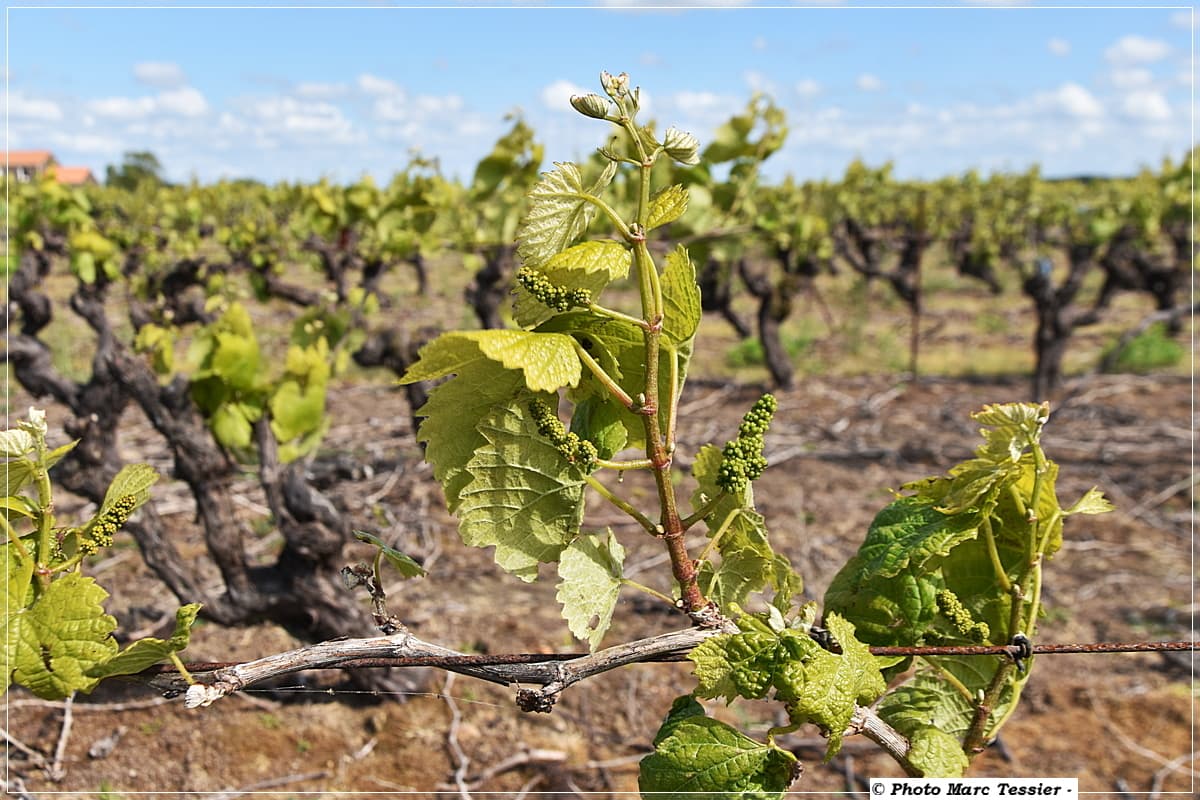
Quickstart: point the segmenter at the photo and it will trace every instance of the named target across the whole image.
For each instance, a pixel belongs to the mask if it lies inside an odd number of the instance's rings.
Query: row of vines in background
[[[339,560],[351,523],[321,490],[321,476],[308,468],[331,422],[325,404],[328,387],[349,369],[379,370],[382,385],[409,371],[421,346],[450,324],[427,310],[432,292],[459,292],[470,308],[462,324],[501,328],[519,266],[516,236],[528,195],[547,166],[534,131],[518,117],[464,183],[443,176],[436,161],[418,156],[387,182],[276,184],[239,181],[173,186],[149,179],[131,187],[66,188],[50,180],[9,186],[8,341],[3,355],[16,381],[32,396],[55,400],[67,435],[79,441],[55,466],[55,480],[100,507],[123,467],[118,421],[135,406],[161,437],[190,493],[221,583],[216,587],[179,551],[151,502],[127,524],[148,564],[182,603],[202,602],[203,616],[226,625],[273,621],[308,641],[368,633],[373,619],[340,585]],[[684,243],[697,267],[703,309],[726,318],[743,337],[757,335],[775,384],[789,387],[794,373],[779,331],[804,301],[820,306],[822,276],[846,269],[891,286],[912,313],[910,369],[916,373],[923,303],[922,270],[932,257],[950,258],[958,271],[1000,291],[1013,273],[1037,312],[1035,398],[1053,390],[1070,332],[1097,318],[1118,291],[1149,292],[1169,323],[1180,325],[1180,295],[1191,271],[1188,162],[1166,164],[1127,180],[1046,181],[1036,173],[982,177],[974,173],[928,182],[896,181],[888,164],[875,169],[855,161],[838,181],[769,183],[761,175],[763,164],[787,140],[786,118],[767,98],[756,97],[689,163],[660,158],[649,177],[663,220],[651,220],[648,248],[660,257]],[[250,533],[234,513],[232,481],[251,466],[286,545],[269,564],[249,556]],[[81,353],[77,328],[91,332],[90,367],[67,371],[54,326],[72,325],[72,353]],[[637,206],[642,182],[619,172],[605,190],[614,207]],[[597,183],[623,141],[618,138],[578,167],[584,187]],[[1092,306],[1082,307],[1079,290],[1093,269],[1103,271],[1103,286]],[[597,289],[610,278],[600,264],[582,267],[579,289]],[[359,671],[354,678],[374,688],[396,688],[385,671]],[[413,412],[425,404],[429,386],[417,381],[403,387]],[[752,325],[734,305],[744,290],[758,307]]]
[[[1017,286],[1035,316],[1033,399],[1047,398],[1061,380],[1063,355],[1075,329],[1098,321],[1118,292],[1148,293],[1172,335],[1181,330],[1185,286],[1191,271],[1190,155],[1126,179],[1046,180],[1035,167],[1020,174],[970,172],[933,181],[897,180],[890,163],[875,168],[854,160],[838,180],[768,182],[761,177],[763,165],[787,140],[785,113],[760,95],[718,129],[698,165],[656,164],[655,179],[681,186],[692,199],[683,217],[657,230],[652,246],[662,253],[683,242],[697,255],[706,310],[724,316],[742,339],[756,336],[774,385],[791,386],[795,375],[780,329],[789,318],[828,312],[822,296],[823,277],[849,270],[865,284],[887,284],[910,314],[908,372],[917,375],[928,270],[935,259],[997,294]],[[333,304],[349,315],[346,329],[367,330],[354,301],[404,302],[381,289],[385,275],[403,265],[412,270],[417,295],[430,293],[430,263],[457,262],[453,278],[439,277],[438,288],[457,287],[484,328],[499,328],[516,269],[514,235],[527,192],[543,168],[543,147],[525,121],[517,117],[464,184],[443,176],[436,160],[416,156],[383,187],[367,177],[347,187],[330,183],[264,185],[248,181],[169,187],[153,179],[129,188],[66,189],[50,181],[12,187],[13,230],[7,271],[21,281],[21,253],[32,252],[44,275],[52,254],[65,254],[80,282],[127,277],[133,294],[155,301],[176,325],[204,319],[209,296],[274,298],[309,309]],[[393,329],[355,357],[363,366],[392,366],[412,358]],[[744,319],[733,306],[746,293],[757,307],[752,320]],[[586,175],[599,175],[604,157],[597,153],[581,167]],[[630,198],[636,187],[618,177],[614,189]],[[242,286],[228,281],[235,272],[249,279]]]

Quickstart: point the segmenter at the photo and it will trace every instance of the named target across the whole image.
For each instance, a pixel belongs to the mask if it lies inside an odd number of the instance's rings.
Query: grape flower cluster
[[[591,304],[591,292],[586,289],[568,289],[556,286],[543,274],[523,266],[517,273],[517,281],[536,299],[547,307],[562,313],[576,307],[585,307]]]
[[[114,502],[98,517],[94,521],[79,532],[79,546],[82,552],[87,555],[95,554],[100,548],[112,546],[114,534],[125,524],[138,502],[135,495],[123,495]]]
[[[535,400],[530,403],[530,410],[539,433],[549,439],[567,461],[586,472],[591,472],[599,457],[597,449],[593,443],[580,437],[575,432],[568,432],[563,424],[546,403]]]
[[[772,394],[764,394],[745,415],[739,427],[738,437],[725,445],[716,480],[718,486],[727,492],[736,493],[744,490],[748,483],[760,477],[767,465],[763,452],[765,434],[777,407],[777,402]]]
[[[963,606],[961,600],[951,591],[944,589],[937,592],[936,599],[939,610],[961,635],[968,640],[981,643],[987,641],[990,636],[990,629],[986,622],[976,622],[968,609]]]

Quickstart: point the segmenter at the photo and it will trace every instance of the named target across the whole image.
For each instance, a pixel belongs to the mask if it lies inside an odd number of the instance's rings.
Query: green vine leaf
[[[984,426],[981,431],[986,443],[977,451],[977,457],[989,459],[997,463],[1018,461],[1024,452],[1040,441],[1042,430],[1049,417],[1049,404],[1010,403],[1006,404],[987,405],[980,411],[972,414],[972,418]]]
[[[210,422],[213,433],[220,444],[227,448],[234,450],[243,450],[250,447],[253,436],[252,418],[247,412],[250,407],[246,404],[229,402],[219,406],[211,413]]]
[[[667,255],[662,278],[662,290],[664,301],[663,333],[668,340],[677,345],[690,344],[700,323],[702,312],[700,291],[696,278],[696,271],[686,249],[681,245]]]
[[[585,535],[577,537],[561,554],[558,570],[560,580],[556,598],[562,605],[562,613],[573,635],[589,644],[590,650],[595,651],[609,627],[621,586],[622,569],[625,551],[610,530],[606,537]]]
[[[701,798],[712,800],[731,798],[781,798],[796,776],[797,759],[790,752],[757,742],[722,722],[705,716],[701,707],[690,696],[676,700],[655,741],[655,752],[640,761],[639,788],[644,797],[659,796]]]
[[[6,569],[5,584],[5,601],[3,622],[4,660],[3,674],[0,678],[0,694],[5,693],[11,684],[13,672],[16,668],[21,647],[22,628],[27,614],[27,606],[31,600],[33,591],[32,580],[34,565],[32,558],[22,558],[17,550],[10,544],[3,545]]]
[[[859,638],[873,645],[913,645],[921,642],[924,633],[937,616],[936,593],[943,585],[939,574],[926,574],[907,568],[888,578],[879,578],[873,581],[860,556],[853,556],[842,568],[830,583],[823,600],[825,609],[835,611],[854,623]]]
[[[0,432],[0,457],[15,459],[30,453],[34,447],[34,437],[27,431],[20,429],[11,429]]]
[[[269,398],[268,405],[271,415],[271,430],[281,445],[279,458],[286,463],[316,447],[328,423],[325,412],[327,387],[331,371],[328,340],[322,336],[306,346],[292,345],[287,348],[285,374]]]
[[[689,194],[687,189],[680,183],[664,188],[655,194],[651,199],[651,205],[646,227],[648,231],[677,220],[686,212],[688,206]]]
[[[402,384],[435,379],[451,373],[460,373],[482,357],[497,362],[509,370],[521,370],[526,386],[532,392],[552,392],[563,387],[577,385],[582,375],[582,367],[570,337],[562,334],[514,330],[483,330],[445,333],[421,349],[419,359],[400,380]]]
[[[108,593],[91,579],[72,572],[51,583],[30,607],[11,611],[8,618],[9,636],[17,635],[13,679],[43,699],[62,699],[77,691],[89,692],[99,681],[87,673],[109,659],[117,650],[117,644],[110,636],[117,626],[116,619],[105,613],[102,604]]]
[[[1022,455],[1038,441],[1049,413],[1047,405],[1015,403],[986,406],[971,417],[985,426],[980,432],[986,442],[976,449],[974,458],[965,461],[950,470],[947,479],[936,479],[909,484],[904,487],[935,501],[939,509],[949,514],[973,510],[985,516],[991,512],[1004,485],[1018,479],[1022,472]]]
[[[9,460],[0,465],[0,487],[3,491],[1,496],[12,497],[33,482],[36,472],[35,465],[29,457],[9,456]],[[44,465],[46,469],[50,469],[77,445],[77,439],[50,451],[45,456]],[[18,447],[22,446],[21,440],[9,438],[10,446]],[[3,433],[22,434],[29,435],[25,430],[14,429]],[[26,455],[33,455],[27,451]]]
[[[416,438],[427,445],[426,458],[433,464],[435,477],[442,483],[449,510],[454,513],[459,506],[462,489],[473,479],[466,471],[467,464],[487,441],[478,428],[480,421],[495,409],[509,404],[523,387],[540,391],[553,391],[563,386],[576,385],[581,378],[581,367],[570,337],[562,334],[504,330],[446,333],[421,349],[420,358],[401,379],[401,384],[436,379],[452,373],[457,376],[432,389],[426,404],[416,412],[424,418]]]
[[[825,731],[828,741],[825,760],[831,759],[839,751],[843,734],[853,715],[856,705],[869,705],[884,693],[887,687],[878,665],[867,646],[856,638],[853,625],[835,613],[827,613],[825,619],[827,628],[841,648],[840,655],[822,649],[810,650],[807,659],[788,661],[777,679],[777,697],[784,701],[792,724],[813,721]]]
[[[175,628],[170,638],[165,640],[149,637],[135,641],[113,657],[87,671],[88,677],[99,679],[120,675],[134,674],[169,657],[171,653],[182,651],[188,646],[191,628],[201,607],[197,602],[183,606],[177,610]]]
[[[426,445],[426,458],[432,464],[435,477],[442,484],[449,510],[454,513],[459,506],[461,491],[473,479],[465,468],[476,452],[487,440],[478,429],[478,423],[496,407],[508,403],[519,393],[524,382],[520,372],[507,370],[497,363],[481,357],[457,367],[458,375],[434,388],[430,393],[428,401],[416,412],[423,418],[416,439]]]
[[[937,612],[935,596],[942,583],[940,576],[940,559],[961,544],[978,536],[978,516],[972,513],[945,514],[921,498],[907,497],[896,500],[878,513],[856,555],[847,562],[832,580],[824,598],[825,608],[843,615],[852,622],[864,640],[876,645],[909,645],[918,643]]]
[[[868,580],[891,577],[907,567],[923,572],[929,560],[936,556],[945,556],[957,545],[976,536],[978,529],[978,520],[974,514],[948,515],[916,498],[900,498],[881,510],[870,525],[867,536],[858,553]]]
[[[122,468],[113,479],[108,488],[98,513],[106,512],[116,502],[125,496],[133,496],[135,500],[134,509],[149,500],[149,490],[159,479],[159,473],[152,466],[145,464],[130,464]]]
[[[1017,504],[1012,496],[1013,491],[1019,495],[1024,506],[1028,507],[1032,502],[1033,489],[1037,476],[1037,470],[1032,456],[1026,456],[1019,462],[1019,468],[1003,486],[1004,491],[998,499],[994,509],[993,526],[999,542],[1020,549],[1024,549],[1035,531],[1027,515]],[[1062,542],[1063,519],[1056,491],[1058,465],[1047,459],[1043,475],[1041,497],[1035,514],[1043,524],[1039,531],[1039,535],[1046,538],[1045,555],[1050,557],[1060,549]],[[1049,529],[1044,528],[1046,523],[1050,524]]]
[[[777,672],[787,658],[779,634],[768,630],[749,629],[739,633],[720,636],[707,639],[689,653],[688,657],[695,665],[695,676],[698,683],[697,696],[705,698],[723,697],[728,703],[737,697],[752,699],[763,699],[771,687]],[[803,634],[785,632],[800,648],[818,648],[816,644]]]
[[[911,746],[906,760],[919,773],[918,777],[939,778],[961,778],[970,763],[963,751],[960,742],[948,734],[936,728],[925,727],[915,731],[909,738]]]
[[[565,461],[555,446],[538,433],[536,424],[523,410],[523,403],[519,400],[510,407],[499,407],[481,420],[477,427],[487,443],[477,450],[465,467],[472,480],[460,491],[458,513],[460,534],[465,544],[482,547],[495,546],[495,560],[498,565],[527,582],[536,579],[538,562],[556,562],[561,552],[578,534],[583,512],[583,482],[576,469]]]
[[[528,211],[517,229],[518,255],[524,265],[531,268],[537,268],[568,247],[586,229],[595,209],[586,199],[581,175],[577,165],[568,162],[555,164],[555,170],[542,174],[542,178],[527,194]]]
[[[1095,515],[1111,512],[1114,507],[1097,487],[1092,487],[1074,504],[1069,508],[1064,510],[1064,515],[1082,514],[1089,515]]]
[[[764,587],[775,574],[777,556],[772,554],[766,540],[762,516],[756,512],[741,510],[732,526],[740,528],[734,535],[745,538],[745,542],[731,542],[719,547],[721,558],[717,565],[706,562],[702,565],[699,579],[701,587],[707,597],[721,608],[729,608],[744,603],[751,593]]]
[[[0,470],[0,485],[3,489],[4,495],[11,497],[16,495],[34,480],[35,470],[33,463],[27,458],[17,458],[12,460],[5,462]]]
[[[571,419],[571,430],[581,438],[592,442],[596,447],[600,458],[609,459],[625,448],[628,440],[628,432],[622,421],[623,415],[628,413],[623,407],[609,396],[603,397],[597,394],[589,394],[576,404]]]
[[[911,681],[888,694],[879,704],[877,710],[881,718],[898,731],[911,739],[927,728],[937,729],[960,743],[970,728],[975,714],[974,698],[989,687],[997,668],[996,660],[966,656],[958,657],[941,656],[918,659],[918,669]],[[1014,670],[990,716],[985,736],[990,738],[1007,716],[1018,695],[1017,690],[1030,673],[1028,669],[1022,674]],[[948,674],[972,697],[967,697],[950,682]]]

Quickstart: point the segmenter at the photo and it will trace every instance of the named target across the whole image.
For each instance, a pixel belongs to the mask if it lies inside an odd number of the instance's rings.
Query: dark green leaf
[[[796,759],[790,752],[752,740],[726,724],[694,712],[692,705],[677,701],[655,741],[657,750],[640,762],[639,788],[644,797],[685,797],[712,800],[731,798],[781,798],[795,776]]]

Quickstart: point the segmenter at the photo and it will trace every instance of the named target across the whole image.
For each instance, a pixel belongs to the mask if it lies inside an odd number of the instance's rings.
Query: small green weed
[[[112,784],[106,780],[101,780],[97,794],[98,800],[123,800],[123,795],[118,792],[114,791]]]
[[[738,342],[726,352],[726,364],[733,368],[742,368],[760,366],[765,365],[765,357],[760,340],[756,336]],[[784,347],[790,359],[795,360],[806,354],[817,341],[817,333],[807,330],[800,330],[795,335],[784,335]]]
[[[1155,324],[1129,342],[1118,352],[1114,352],[1115,345],[1109,348],[1103,359],[1106,371],[1116,373],[1135,373],[1140,374],[1175,366],[1180,363],[1185,354],[1184,348],[1169,336],[1164,324]]]
[[[996,335],[1008,333],[1011,327],[1007,318],[1001,314],[989,311],[984,311],[977,316],[974,321],[974,327],[980,332],[986,334]]]
[[[138,726],[141,733],[147,736],[153,736],[159,733],[165,724],[163,720],[159,719],[154,719],[142,723]]]

